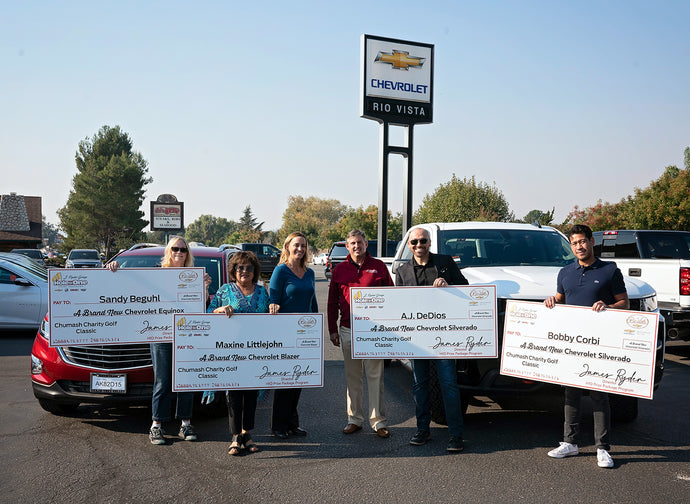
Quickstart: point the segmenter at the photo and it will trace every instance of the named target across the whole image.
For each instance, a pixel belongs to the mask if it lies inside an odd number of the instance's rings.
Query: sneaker
[[[412,445],[419,446],[423,445],[431,438],[430,431],[427,430],[423,431],[417,431],[415,435],[410,439],[409,443]]]
[[[164,435],[165,434],[162,428],[157,426],[151,426],[149,436],[151,444],[158,445],[165,444],[166,442]]]
[[[463,438],[456,436],[450,436],[449,441],[447,445],[446,451],[451,452],[460,452],[464,450]]]
[[[559,447],[556,448],[548,452],[548,456],[555,458],[561,458],[578,455],[579,451],[577,445],[565,442],[560,442]]]
[[[612,459],[607,450],[601,449],[597,449],[597,465],[602,468],[611,468],[615,465]]]
[[[188,441],[197,441],[197,434],[194,429],[192,425],[190,424],[185,425],[183,424],[180,429],[178,436],[182,439]]]

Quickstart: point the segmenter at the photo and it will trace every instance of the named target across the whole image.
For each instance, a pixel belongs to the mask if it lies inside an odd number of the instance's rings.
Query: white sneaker
[[[556,448],[548,452],[548,456],[555,458],[561,458],[578,455],[579,451],[577,445],[565,442],[560,442],[559,447]]]
[[[597,465],[602,468],[612,468],[614,465],[612,458],[606,450],[602,449],[597,449]]]

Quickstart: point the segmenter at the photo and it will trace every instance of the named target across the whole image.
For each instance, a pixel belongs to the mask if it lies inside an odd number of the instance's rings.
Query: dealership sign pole
[[[432,124],[433,108],[433,69],[434,45],[368,35],[364,34],[361,41],[361,85],[360,116],[380,122],[380,153],[378,215],[378,256],[386,256],[387,245],[388,179],[388,159],[390,154],[401,154],[404,158],[403,195],[403,235],[412,225],[413,154],[413,124]],[[406,135],[403,146],[394,146],[389,143],[389,125],[404,126]]]

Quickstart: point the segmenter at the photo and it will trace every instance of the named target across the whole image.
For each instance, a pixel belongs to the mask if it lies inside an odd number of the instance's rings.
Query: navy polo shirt
[[[565,304],[580,306],[592,306],[595,302],[600,300],[609,305],[615,302],[615,296],[626,292],[623,276],[615,262],[603,261],[596,257],[594,264],[584,267],[577,261],[561,269],[558,275],[557,284],[557,292],[565,296]]]

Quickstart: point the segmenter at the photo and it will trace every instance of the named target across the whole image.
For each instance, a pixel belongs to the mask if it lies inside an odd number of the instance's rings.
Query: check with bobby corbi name
[[[552,310],[540,303],[508,301],[506,310],[500,374],[563,385],[648,399],[652,399],[653,392],[658,320],[656,313],[612,309],[596,312],[589,307],[574,306],[558,304]]]
[[[235,314],[229,318],[224,314],[195,314],[174,316],[173,371],[173,391],[187,391],[323,387],[323,313],[259,314]]]
[[[494,358],[498,356],[496,318],[496,287],[492,285],[432,287],[427,286],[350,288],[351,325],[352,331],[352,359],[377,358],[440,358],[444,359],[483,358]]]
[[[102,268],[86,268],[82,269],[49,269],[50,346],[80,345],[104,345],[138,343],[169,342],[173,341],[173,314],[203,312],[205,307],[204,290],[204,268],[145,268],[119,269],[115,272]]]

